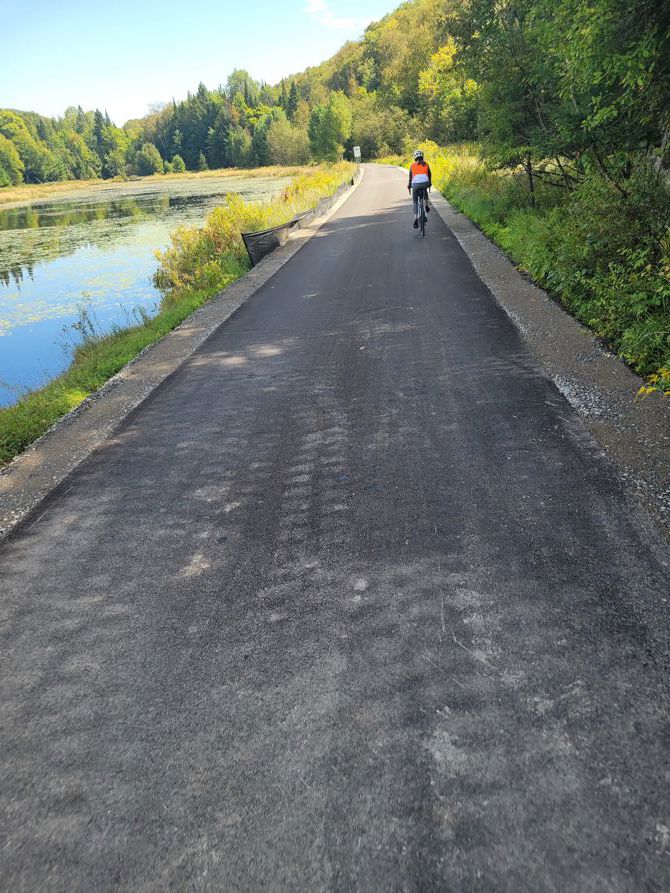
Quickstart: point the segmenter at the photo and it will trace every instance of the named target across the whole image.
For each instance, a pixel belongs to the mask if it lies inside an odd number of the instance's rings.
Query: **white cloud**
[[[358,18],[342,16],[337,16],[330,8],[326,0],[306,0],[305,11],[320,24],[325,27],[341,30],[347,30],[351,31],[362,30],[373,20],[370,18]]]

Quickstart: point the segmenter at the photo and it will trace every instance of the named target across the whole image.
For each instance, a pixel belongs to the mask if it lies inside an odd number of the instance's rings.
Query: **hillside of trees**
[[[273,86],[258,83],[245,71],[235,70],[216,91],[200,84],[195,93],[117,128],[104,112],[69,108],[59,120],[29,112],[0,110],[0,185],[213,168],[305,163],[309,158],[335,160],[359,144],[366,159],[402,151],[408,142],[429,139],[441,144],[478,139],[495,163],[525,166],[531,189],[536,176],[568,188],[579,179],[590,162],[623,191],[633,155],[652,152],[660,165],[667,147],[670,82],[670,3],[653,0],[475,0],[411,0],[367,29],[361,41],[349,42],[330,60]]]
[[[454,85],[451,105],[462,104],[470,110],[452,111],[446,116],[428,112],[440,90],[435,80],[448,65],[453,46],[448,44],[447,5],[439,0],[414,0],[368,28],[362,41],[348,43],[330,61],[272,86],[256,82],[247,71],[235,70],[219,88],[210,91],[203,83],[183,101],[174,101],[142,118],[116,127],[105,112],[69,107],[62,118],[53,119],[31,112],[0,109],[0,186],[70,179],[102,178],[185,170],[304,163],[310,160],[334,160],[350,154],[354,144],[361,145],[366,159],[401,150],[408,138],[423,135],[439,140],[472,136],[472,103],[468,98],[474,87],[470,82]]]

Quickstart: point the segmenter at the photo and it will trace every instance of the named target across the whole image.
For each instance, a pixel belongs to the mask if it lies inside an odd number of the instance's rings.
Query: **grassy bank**
[[[204,180],[213,178],[250,179],[295,176],[303,169],[295,167],[283,167],[274,165],[249,169],[227,168],[197,172],[188,172],[161,174],[140,177],[104,179],[74,180],[62,181],[40,184],[21,184],[0,189],[0,210],[5,210],[38,201],[46,201],[57,198],[65,198],[71,194],[75,195],[83,190],[108,192],[115,189],[126,190],[130,184],[160,183],[171,180]]]
[[[237,194],[228,195],[223,206],[212,211],[203,228],[181,228],[173,235],[171,248],[160,254],[156,282],[163,294],[160,310],[153,318],[146,317],[140,325],[116,330],[106,336],[90,332],[75,352],[72,364],[66,372],[38,391],[32,392],[13,406],[0,410],[0,465],[8,462],[109,379],[145,347],[159,340],[215,294],[245,273],[250,266],[239,232],[258,230],[290,220],[296,214],[311,209],[320,199],[331,195],[353,176],[354,165],[343,164],[318,167],[296,177],[282,195],[267,203],[247,203]]]
[[[531,206],[524,172],[490,169],[479,156],[475,145],[461,145],[442,148],[427,143],[424,148],[431,167],[435,186],[504,250],[516,264],[562,303],[564,307],[599,336],[638,373],[648,378],[650,388],[641,390],[643,395],[655,390],[670,395],[670,191],[663,177],[645,162],[633,174],[626,197],[601,176],[593,172],[571,191],[535,182],[535,206]],[[407,165],[410,158],[394,157],[383,161]]]
[[[169,306],[180,301],[194,290],[214,293],[229,276],[229,269],[248,262],[240,232],[252,232],[283,224],[295,216],[314,207],[320,199],[332,195],[342,184],[351,180],[355,170],[354,165],[344,162],[336,165],[322,166],[296,177],[276,200],[263,203],[248,203],[238,194],[228,194],[223,205],[211,212],[203,228],[179,228],[172,235],[170,248],[157,254],[160,264],[154,282],[163,294],[163,303]]]

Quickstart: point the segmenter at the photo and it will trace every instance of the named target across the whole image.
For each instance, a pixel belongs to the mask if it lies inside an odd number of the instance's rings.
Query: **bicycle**
[[[418,210],[419,226],[422,237],[425,237],[426,231],[427,215],[425,207],[427,192],[426,188],[418,191]]]

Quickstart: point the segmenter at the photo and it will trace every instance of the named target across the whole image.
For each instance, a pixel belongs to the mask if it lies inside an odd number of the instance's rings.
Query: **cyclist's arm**
[[[432,187],[432,177],[431,170],[429,165],[427,165],[428,183],[429,188]]]
[[[412,183],[412,170],[410,166],[409,173],[409,178],[408,189],[411,189]]]

